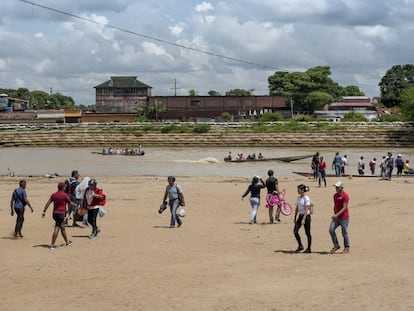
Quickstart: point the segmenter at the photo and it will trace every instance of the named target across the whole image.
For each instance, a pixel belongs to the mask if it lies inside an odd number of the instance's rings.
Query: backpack
[[[76,178],[70,177],[65,181],[66,187],[65,192],[70,196],[74,194],[76,188],[78,184],[79,186],[79,182]]]

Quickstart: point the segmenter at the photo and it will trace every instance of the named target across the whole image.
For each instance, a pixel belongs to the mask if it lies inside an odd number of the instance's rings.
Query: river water
[[[0,148],[0,175],[8,175],[8,168],[18,176],[44,176],[55,173],[62,176],[67,176],[72,169],[77,169],[82,176],[166,176],[171,175],[197,177],[202,176],[249,177],[256,175],[266,177],[267,169],[274,169],[276,177],[287,177],[294,176],[293,171],[310,171],[311,158],[287,163],[277,161],[265,162],[226,163],[222,160],[231,151],[233,155],[241,152],[246,156],[251,153],[263,153],[265,157],[280,157],[312,154],[318,151],[325,159],[328,167],[327,172],[331,172],[331,163],[336,151],[348,156],[349,166],[346,173],[357,173],[357,163],[360,156],[364,156],[367,170],[369,161],[374,157],[379,161],[389,150],[395,155],[402,153],[405,159],[414,160],[414,148],[408,148],[398,149],[394,148],[386,149],[363,149],[295,148],[250,148],[246,147],[216,148],[144,148],[146,156],[104,156],[93,153],[101,150],[89,148]]]

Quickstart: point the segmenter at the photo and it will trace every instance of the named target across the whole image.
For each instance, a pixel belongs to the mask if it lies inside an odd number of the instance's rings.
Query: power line
[[[36,3],[31,1],[23,0],[17,0],[24,3],[57,13],[99,25],[105,27],[117,30],[137,36],[138,36],[165,44],[181,48],[200,53],[241,63],[262,67],[267,68],[274,70],[284,70],[284,69],[273,66],[262,64],[231,57],[224,55],[220,54],[183,45],[161,39],[155,37],[140,33],[130,30],[108,24],[103,23],[84,17],[67,12],[44,5]]]

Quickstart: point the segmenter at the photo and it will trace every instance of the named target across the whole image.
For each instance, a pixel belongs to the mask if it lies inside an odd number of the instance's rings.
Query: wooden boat
[[[286,157],[282,157],[262,158],[257,158],[251,159],[253,158],[239,159],[234,159],[230,160],[226,157],[225,159],[224,157],[224,161],[230,163],[234,163],[253,162],[260,162],[273,161],[290,162],[304,159],[313,157],[313,154],[309,155],[293,156]]]
[[[354,174],[343,174],[345,175],[341,175],[341,177],[346,178],[380,178],[380,176],[378,175],[372,175],[368,174],[364,175]],[[312,178],[313,178],[313,172],[301,172],[293,171],[294,174],[296,174],[307,177]],[[414,177],[414,174],[404,174],[400,177]],[[327,172],[326,177],[336,177],[336,175],[332,173],[333,174],[328,174]],[[391,177],[396,178],[397,178],[396,174]]]

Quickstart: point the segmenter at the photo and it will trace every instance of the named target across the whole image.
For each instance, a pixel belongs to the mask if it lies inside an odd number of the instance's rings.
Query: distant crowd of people
[[[378,163],[380,170],[380,178],[384,180],[391,180],[395,168],[396,170],[396,176],[400,177],[404,174],[414,174],[414,170],[409,166],[410,160],[404,160],[402,154],[398,154],[395,159],[390,151],[386,155],[384,155],[379,163],[378,162],[376,157],[369,161],[368,165],[369,171],[372,176],[376,175],[376,170]],[[312,158],[311,166],[314,179],[319,179],[319,186],[321,185],[321,181],[323,181],[326,187],[326,164],[322,156],[321,157],[318,151]],[[341,156],[339,152],[336,152],[332,162],[331,168],[335,173],[335,177],[340,177],[345,175],[345,169],[349,164],[347,154]],[[357,175],[365,175],[365,171],[366,167],[365,163],[364,156],[360,156],[357,163]]]
[[[260,151],[258,155],[254,152],[252,154],[248,154],[246,158],[243,154],[244,153],[238,153],[235,159],[230,151],[227,156],[224,159],[224,161],[230,161],[235,160],[239,161],[248,160],[253,160],[260,159],[258,160],[264,159],[264,156]]]
[[[118,148],[114,149],[111,147],[102,149],[102,154],[107,155],[144,155],[145,153],[140,144],[138,147],[139,148]]]

